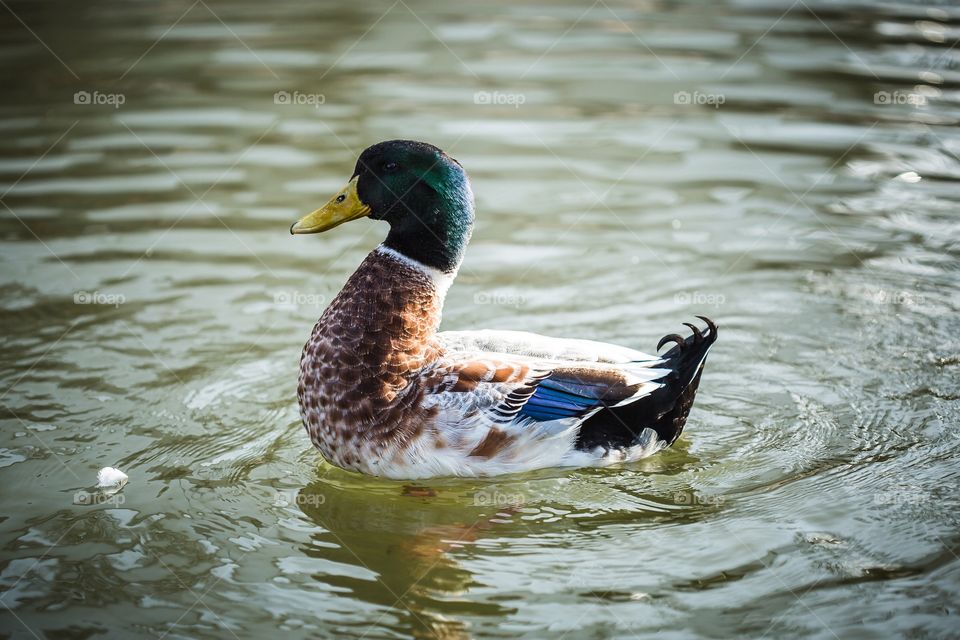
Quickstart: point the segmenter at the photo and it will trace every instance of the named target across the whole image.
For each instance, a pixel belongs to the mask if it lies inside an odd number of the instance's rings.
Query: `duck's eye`
[[[342,194],[338,195],[335,201],[338,203],[342,203],[346,198],[346,196],[345,194]]]
[[[389,171],[393,171],[397,169],[398,167],[398,163],[394,162],[389,162],[384,165],[384,170]]]

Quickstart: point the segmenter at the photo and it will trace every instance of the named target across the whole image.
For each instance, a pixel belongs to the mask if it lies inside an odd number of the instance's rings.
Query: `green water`
[[[0,327],[0,590],[0,635],[15,637],[643,638],[957,636],[960,581],[958,509],[960,169],[960,10],[948,3],[760,2],[435,3],[245,2],[17,2],[0,6]],[[686,433],[672,449],[624,469],[551,471],[480,481],[435,481],[414,486],[355,476],[324,464],[300,427],[295,396],[298,355],[316,317],[386,230],[365,219],[320,236],[291,238],[287,227],[342,186],[364,146],[397,136],[425,140],[445,148],[468,169],[477,198],[478,226],[444,313],[446,329],[493,327],[614,341],[645,350],[699,313],[722,324]],[[108,464],[129,473],[130,485],[105,503],[77,504]]]

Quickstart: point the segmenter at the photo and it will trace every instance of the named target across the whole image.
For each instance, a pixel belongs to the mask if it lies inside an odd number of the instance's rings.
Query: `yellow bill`
[[[291,226],[290,230],[291,234],[308,234],[322,232],[333,228],[345,222],[368,216],[371,211],[369,207],[361,202],[357,193],[357,183],[358,177],[355,176],[344,188],[321,208],[305,216]]]

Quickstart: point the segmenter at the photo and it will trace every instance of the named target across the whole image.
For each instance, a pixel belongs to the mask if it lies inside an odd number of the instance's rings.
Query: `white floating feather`
[[[105,488],[116,488],[121,487],[126,484],[129,479],[127,475],[118,469],[111,467],[104,467],[98,471],[98,487]]]

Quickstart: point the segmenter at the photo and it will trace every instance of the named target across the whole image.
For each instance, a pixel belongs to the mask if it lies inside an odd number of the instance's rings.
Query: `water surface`
[[[960,11],[948,3],[658,2],[439,4],[409,0],[373,5],[320,2],[55,2],[5,4],[2,13],[0,137],[0,412],[2,634],[17,637],[331,637],[354,638],[567,637],[946,637],[956,633],[960,582],[957,449],[960,444],[958,280],[960,172]],[[500,327],[618,342],[645,350],[699,313],[722,324],[687,431],[673,449],[622,469],[541,472],[481,481],[435,481],[419,487],[355,476],[323,464],[298,423],[295,394],[298,354],[317,316],[386,229],[366,219],[317,237],[290,238],[289,224],[327,199],[349,176],[356,157],[366,145],[397,136],[432,141],[463,162],[473,180],[480,218],[460,276],[447,299],[444,328]],[[100,466],[127,471],[131,484],[110,500],[82,504]]]

